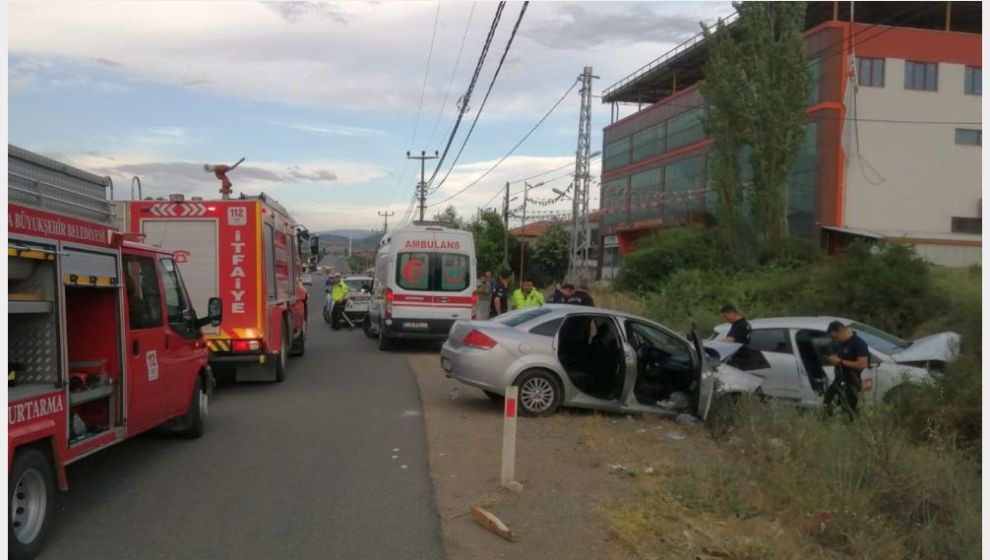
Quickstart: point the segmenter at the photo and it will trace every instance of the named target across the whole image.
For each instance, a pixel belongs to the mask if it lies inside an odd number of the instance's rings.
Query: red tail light
[[[471,297],[471,319],[473,320],[477,319],[477,308],[478,296],[477,291],[473,291]]]
[[[469,332],[463,339],[463,344],[470,347],[482,349],[490,349],[497,345],[495,340],[478,330],[474,329]]]
[[[259,340],[234,340],[231,344],[231,350],[234,352],[248,352],[261,350],[261,345]]]
[[[390,288],[386,288],[385,298],[386,302],[385,307],[385,318],[391,318],[392,314],[393,303],[394,297],[394,291]]]

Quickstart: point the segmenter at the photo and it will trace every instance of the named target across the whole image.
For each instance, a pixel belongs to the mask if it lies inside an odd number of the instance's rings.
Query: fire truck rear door
[[[206,317],[209,298],[219,295],[218,270],[218,228],[216,220],[211,218],[179,220],[174,219],[164,220],[147,219],[142,221],[142,232],[146,234],[147,242],[175,252],[175,259],[189,294],[190,299],[198,317]],[[205,326],[204,333],[212,333],[215,329]]]

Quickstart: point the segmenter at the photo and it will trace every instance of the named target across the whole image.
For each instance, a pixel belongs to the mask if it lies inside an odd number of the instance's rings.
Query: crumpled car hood
[[[947,331],[915,340],[908,348],[892,354],[892,358],[897,362],[939,361],[951,362],[957,359],[959,355],[961,340],[961,334]]]
[[[735,343],[718,340],[707,340],[703,342],[706,351],[707,357],[719,364],[722,364],[731,358],[743,345],[739,343]],[[719,355],[717,359],[713,356],[709,350],[713,351]]]

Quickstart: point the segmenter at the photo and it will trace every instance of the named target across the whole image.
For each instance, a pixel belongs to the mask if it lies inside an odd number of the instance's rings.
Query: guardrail
[[[607,101],[607,98],[623,87],[637,80],[654,69],[668,62],[679,55],[700,43],[704,40],[704,32],[700,32],[678,45],[660,57],[652,61],[603,91],[602,96],[603,101]],[[737,18],[737,14],[733,14],[721,20],[726,26],[731,25]]]

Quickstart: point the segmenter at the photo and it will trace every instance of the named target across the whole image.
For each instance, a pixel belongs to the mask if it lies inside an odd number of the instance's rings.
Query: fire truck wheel
[[[55,491],[51,466],[45,454],[34,448],[27,448],[17,452],[12,464],[8,488],[10,507],[10,515],[8,523],[8,547],[9,557],[13,559],[22,559],[31,558],[39,552],[54,506]]]
[[[204,386],[202,377],[197,376],[190,399],[190,404],[185,418],[183,418],[181,436],[192,439],[199,438],[204,432],[205,420],[208,413],[209,396],[208,392]]]
[[[288,355],[290,350],[289,340],[290,332],[287,323],[283,321],[282,326],[281,347],[280,352],[274,361],[275,361],[275,378],[276,382],[283,382],[286,376]]]
[[[305,354],[306,332],[306,327],[300,329],[299,335],[293,339],[291,350],[291,356],[301,356]]]

